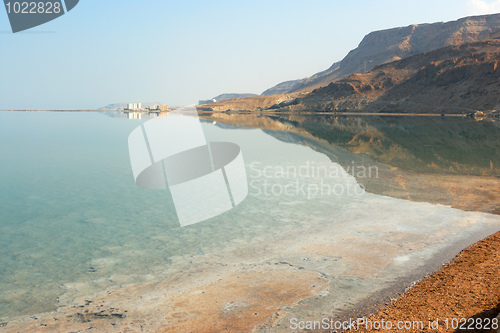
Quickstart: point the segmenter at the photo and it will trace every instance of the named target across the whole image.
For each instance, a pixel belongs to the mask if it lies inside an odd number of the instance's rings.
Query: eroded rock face
[[[496,110],[500,105],[496,97],[500,88],[498,81],[500,77],[500,40],[487,40],[458,46],[452,46],[417,55],[377,67],[365,74],[355,74],[314,91],[297,101],[297,105],[289,107],[293,111],[313,109],[329,111],[352,111],[416,113],[469,113],[475,110]]]
[[[500,31],[500,14],[462,18],[448,23],[421,24],[373,32],[366,35],[357,48],[351,51],[340,63],[336,63],[326,70],[304,79],[284,82],[265,91],[263,95],[281,94],[297,91],[309,91],[355,73],[364,73],[378,65],[448,46],[459,45],[496,37]]]

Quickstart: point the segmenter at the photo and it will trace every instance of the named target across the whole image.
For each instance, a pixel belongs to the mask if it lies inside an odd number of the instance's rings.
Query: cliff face
[[[329,69],[304,79],[284,82],[265,91],[263,95],[281,94],[299,91],[311,91],[316,88],[323,86],[355,73],[364,73],[378,65],[448,46],[464,44],[500,36],[500,14],[470,17],[446,23],[423,24],[380,31],[370,33],[362,40],[358,47],[350,52],[341,62],[333,64]]]

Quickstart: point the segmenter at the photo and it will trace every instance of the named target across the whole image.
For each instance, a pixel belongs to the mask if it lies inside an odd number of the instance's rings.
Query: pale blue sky
[[[412,24],[454,20],[464,16],[500,11],[500,0],[423,0],[419,1],[385,0],[378,1],[358,0],[311,0],[307,1],[289,0],[218,1],[170,0],[80,0],[79,5],[62,17],[46,24],[24,32],[12,35],[5,10],[0,9],[0,35],[2,50],[0,57],[0,109],[63,109],[96,108],[112,103],[134,101],[157,101],[175,105],[186,105],[224,93],[259,93],[282,81],[305,77],[327,68],[357,46],[365,34],[372,31]]]

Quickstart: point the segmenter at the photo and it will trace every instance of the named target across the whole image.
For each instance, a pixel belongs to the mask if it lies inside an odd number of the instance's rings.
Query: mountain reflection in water
[[[465,210],[481,211],[500,214],[500,188],[500,123],[494,119],[481,121],[460,117],[345,116],[278,114],[269,115],[227,114],[202,114],[205,119],[216,120],[220,126],[245,126],[264,129],[266,133],[283,141],[301,144],[328,155],[332,161],[340,164],[364,186],[368,192],[409,200],[442,204]],[[367,177],[358,170],[367,170],[375,165],[378,171],[377,177]]]

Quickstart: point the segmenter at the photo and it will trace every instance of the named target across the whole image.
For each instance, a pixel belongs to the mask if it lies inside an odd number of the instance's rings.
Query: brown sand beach
[[[453,261],[424,279],[386,307],[367,317],[366,322],[379,323],[383,321],[392,323],[422,321],[426,327],[402,330],[394,329],[387,329],[381,331],[430,332],[500,332],[500,329],[479,329],[481,322],[484,326],[494,318],[500,319],[500,232],[489,237],[463,250]],[[377,331],[374,326],[361,326],[348,332],[370,332]],[[429,329],[429,321],[436,323],[436,319],[440,320],[433,326],[439,329]],[[465,321],[465,329],[459,329]],[[458,323],[457,319],[461,322],[456,329]]]

